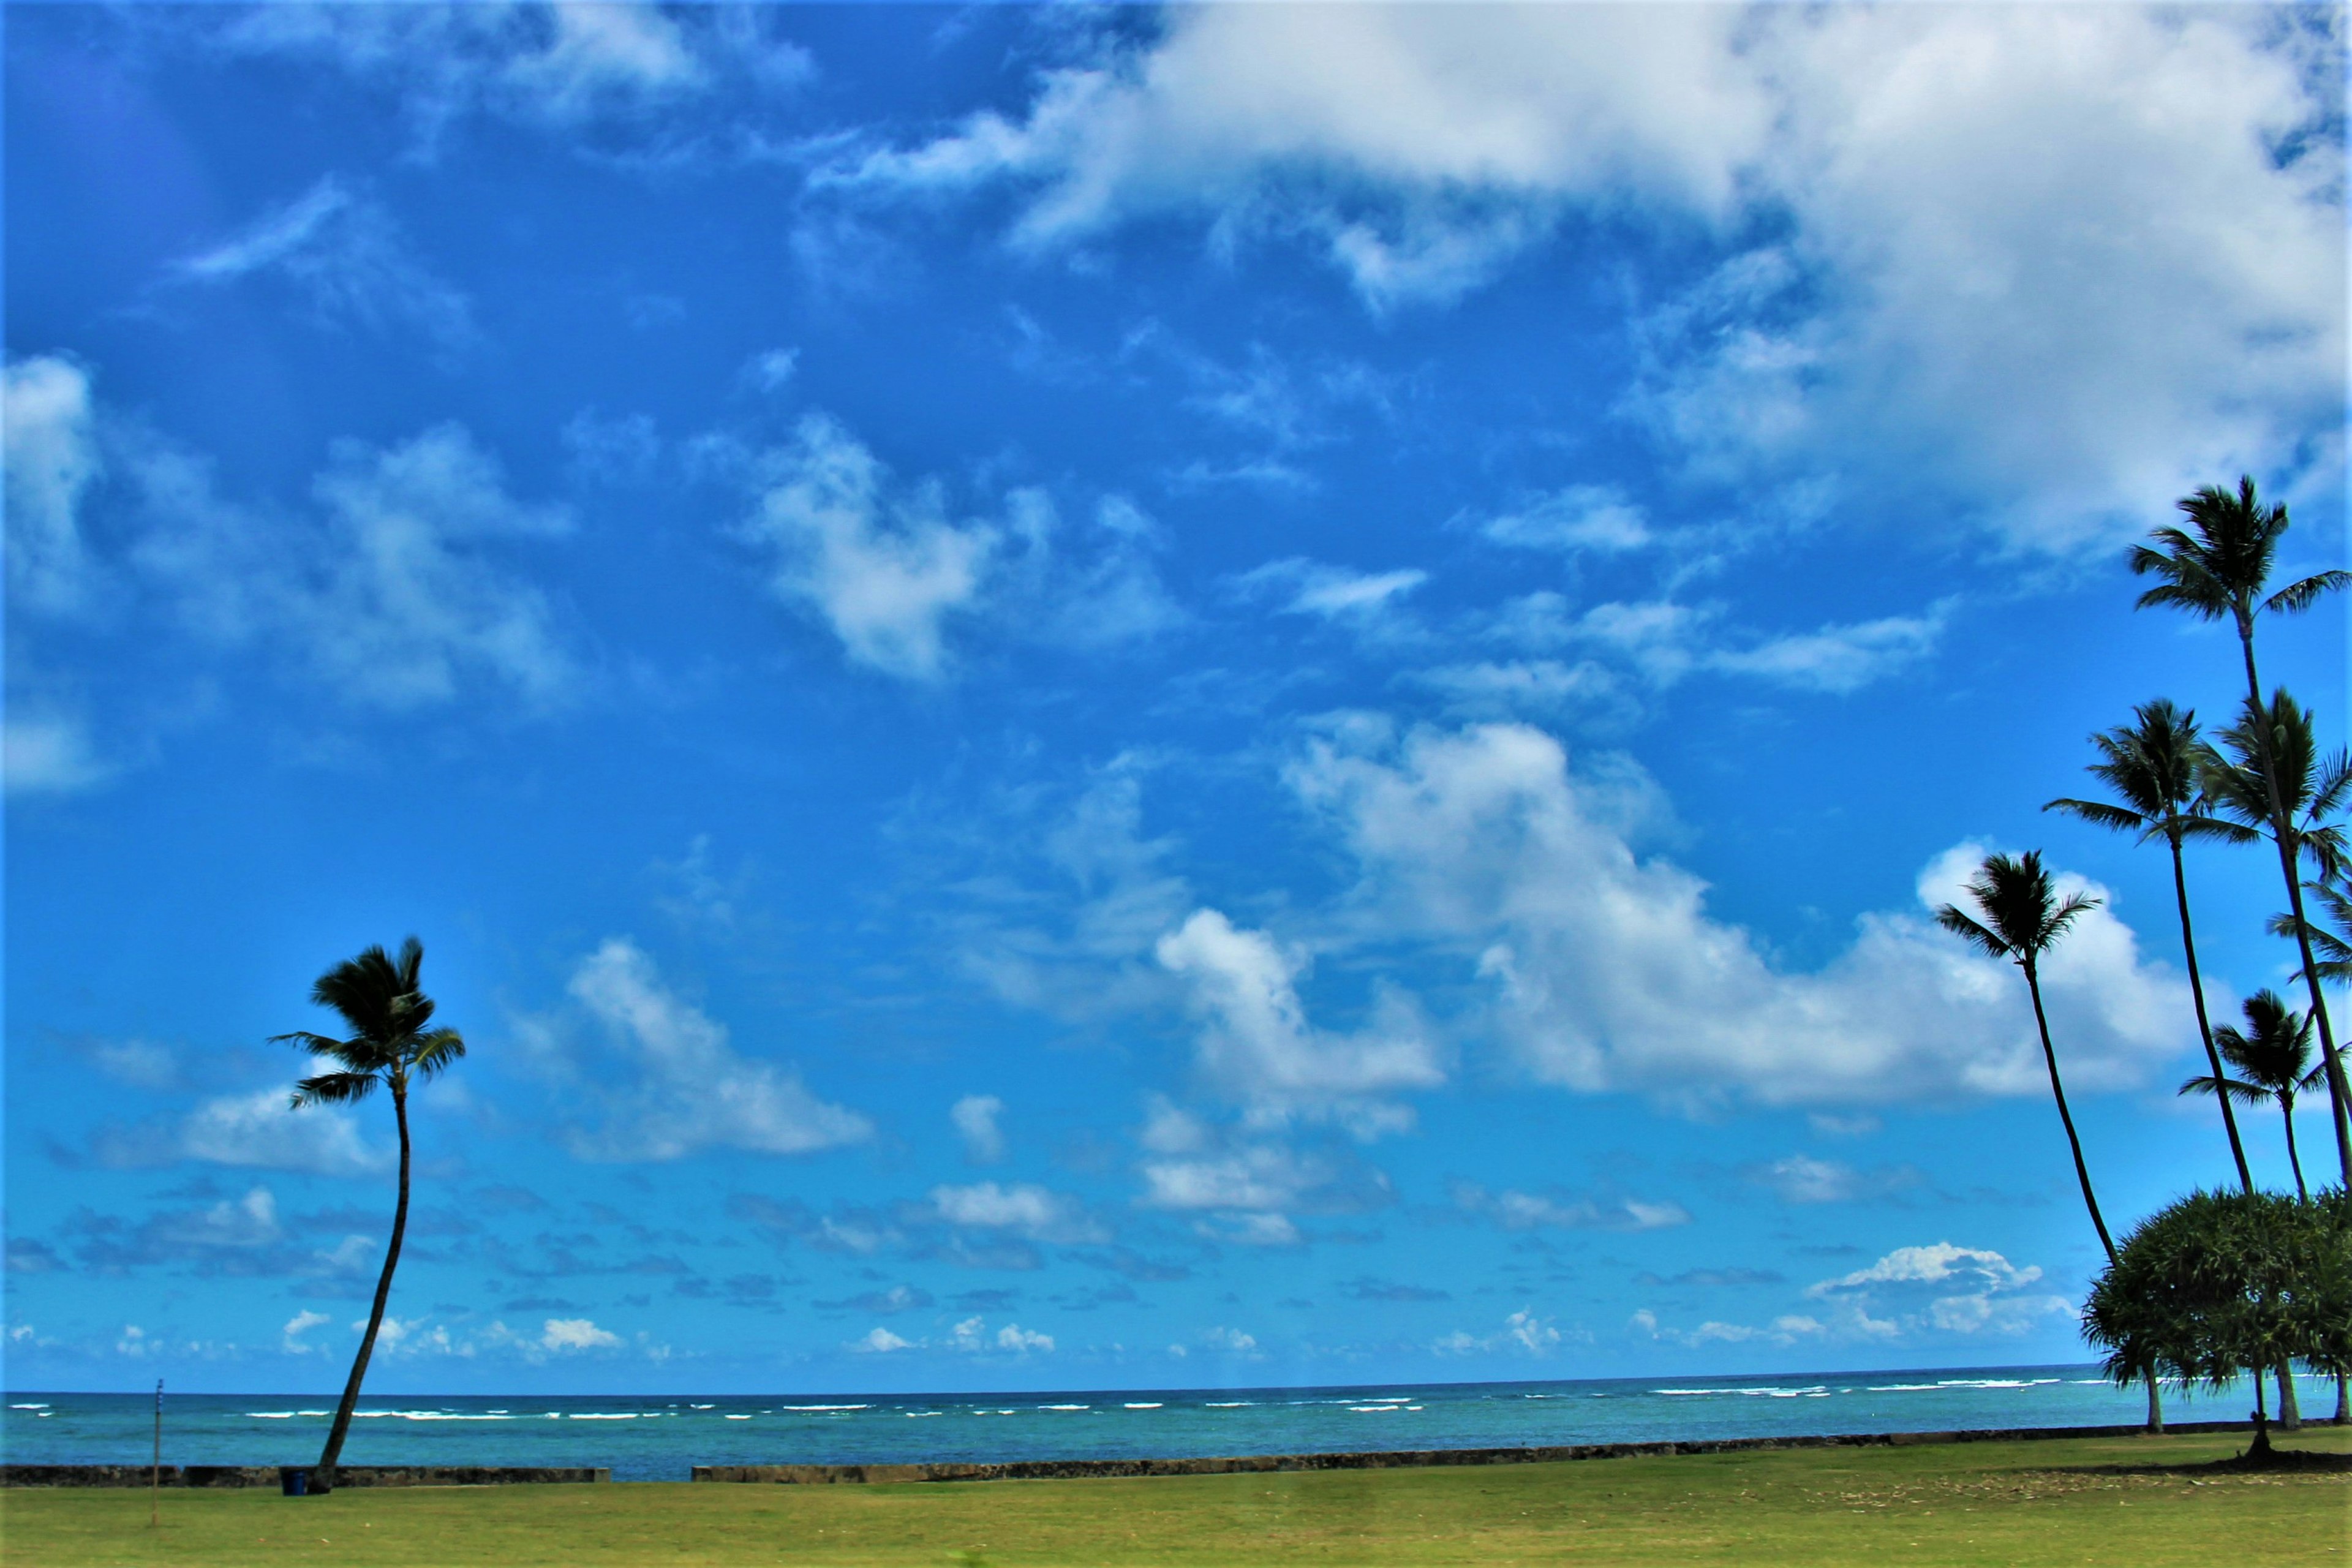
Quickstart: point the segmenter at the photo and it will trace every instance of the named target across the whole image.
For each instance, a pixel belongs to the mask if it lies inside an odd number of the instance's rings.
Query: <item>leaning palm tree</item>
[[[2169,849],[2185,954],[2198,1023],[2213,1078],[2223,1076],[2201,983],[2185,879],[2183,842],[2189,836],[2252,838],[2252,830],[2210,817],[2196,781],[2200,740],[2194,711],[2179,710],[2169,700],[2158,699],[2135,709],[2136,721],[2090,737],[2102,759],[2087,765],[2087,771],[2105,784],[2121,803],[2063,798],[2045,803],[2044,810],[2063,810],[2099,826],[2136,834],[2142,844],[2160,837]],[[2217,1097],[2231,1151],[2244,1191],[2255,1190],[2229,1095]]]
[[[2238,723],[2219,733],[2223,750],[2207,746],[2200,760],[2200,784],[2216,813],[2273,838],[2290,874],[2291,910],[2270,929],[2296,939],[2327,1082],[2341,1174],[2352,1183],[2352,1105],[2322,991],[2322,974],[2298,872],[2308,859],[2323,882],[2340,880],[2352,856],[2342,825],[2334,820],[2352,796],[2352,758],[2340,751],[2330,758],[2319,755],[2312,715],[2281,689],[2267,707],[2248,702]]]
[[[2181,1084],[2180,1094],[2201,1093],[2253,1106],[2274,1100],[2284,1117],[2286,1147],[2300,1201],[2309,1202],[2309,1192],[2300,1163],[2293,1118],[2296,1095],[2324,1084],[2324,1066],[2315,1066],[2312,1059],[2313,1022],[2307,1015],[2293,1012],[2275,992],[2265,989],[2242,1004],[2248,1030],[2223,1026],[2214,1030],[2220,1053],[2240,1075],[2234,1079],[2222,1074],[2192,1078]]]
[[[2311,574],[2273,592],[2268,586],[2280,540],[2291,524],[2284,504],[2262,505],[2252,476],[2245,476],[2234,494],[2218,486],[2204,487],[2176,503],[2189,525],[2160,527],[2151,534],[2151,544],[2135,546],[2128,559],[2133,573],[2159,579],[2137,601],[2138,605],[2180,608],[2202,620],[2231,619],[2241,645],[2249,710],[2263,708],[2254,648],[2255,621],[2263,614],[2300,615],[2328,592],[2352,587],[2352,573],[2338,569]],[[2306,939],[2302,955],[2333,1104],[2342,1182],[2352,1189],[2352,1087],[2341,1065]],[[2298,936],[2305,928],[2299,862],[2289,847],[2292,822],[2264,732],[2257,732],[2253,761],[2263,783],[2267,822],[2279,852]]]
[[[399,1150],[397,1200],[390,1238],[366,1327],[318,1466],[310,1477],[313,1489],[331,1490],[340,1456],[379,1331],[400,1255],[410,1201],[411,1148],[407,1100],[411,1086],[436,1077],[466,1053],[464,1042],[455,1028],[428,1028],[436,1005],[419,988],[422,945],[413,935],[403,943],[396,960],[376,945],[325,972],[313,986],[311,1002],[338,1013],[352,1033],[341,1039],[300,1030],[271,1037],[274,1043],[290,1043],[336,1065],[336,1070],[300,1079],[292,1094],[292,1107],[357,1102],[383,1085],[391,1093],[397,1128]]]
[[[1977,907],[1976,916],[1948,903],[1937,910],[1937,922],[1990,956],[2016,963],[2026,979],[2053,1096],[2070,1146],[2084,1200],[2112,1270],[2117,1259],[2116,1248],[2101,1213],[2063,1087],[2040,989],[2039,962],[2079,916],[2097,907],[2098,900],[2075,893],[2061,900],[2037,850],[2016,857],[1989,854],[1965,889]],[[2148,1429],[2163,1429],[2158,1375],[2152,1361],[2142,1371],[2148,1393]]]

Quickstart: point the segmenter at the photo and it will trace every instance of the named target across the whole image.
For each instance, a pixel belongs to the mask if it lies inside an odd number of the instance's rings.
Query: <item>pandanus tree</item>
[[[2299,873],[2307,861],[2326,882],[2339,879],[2347,867],[2347,846],[2342,826],[2334,820],[2352,795],[2352,759],[2340,751],[2330,758],[2319,755],[2312,715],[2281,689],[2266,707],[2249,702],[2238,723],[2220,732],[2221,748],[2208,747],[2200,759],[2200,784],[2217,812],[2273,839],[2290,871],[2291,910],[2271,928],[2297,941],[2312,1016],[2318,1031],[2342,1178],[2352,1181],[2352,1108],[2322,990],[2322,975]]]
[[[412,1088],[444,1072],[466,1053],[466,1046],[457,1029],[430,1027],[436,1004],[420,988],[422,944],[412,935],[394,958],[378,945],[329,969],[314,984],[310,1001],[337,1014],[350,1032],[342,1038],[299,1030],[273,1037],[273,1042],[297,1045],[333,1069],[300,1079],[292,1093],[293,1108],[356,1103],[383,1087],[392,1100],[398,1137],[397,1198],[390,1237],[365,1329],[311,1483],[316,1490],[332,1489],[336,1468],[379,1332],[400,1256],[410,1204],[412,1151],[407,1103]]]
[[[2214,1079],[2224,1076],[2202,987],[2185,876],[2183,844],[2191,836],[2250,840],[2253,833],[2239,825],[2216,821],[2207,813],[2197,778],[2200,745],[2195,716],[2161,699],[2137,706],[2133,725],[2117,727],[2089,738],[2101,757],[2085,770],[2109,786],[2114,801],[2060,798],[2045,804],[2044,810],[2061,810],[2104,827],[2135,834],[2142,844],[2161,838],[2169,850],[2186,962],[2201,1041]],[[2255,1190],[2230,1096],[2216,1096],[2227,1139],[2244,1191]]]
[[[2352,1346],[2352,1211],[2339,1189],[2306,1204],[2270,1194],[2193,1193],[2137,1226],[2088,1293],[2081,1321],[2085,1340],[2106,1352],[2106,1372],[2122,1384],[2155,1370],[2178,1382],[2221,1390],[2242,1376],[2251,1376],[2256,1405],[2256,1452],[2267,1452],[2263,1376],[2274,1370],[2291,1394],[2287,1372],[2294,1361],[2340,1374]]]
[[[2186,1080],[2179,1092],[2204,1094],[2256,1106],[2275,1101],[2284,1118],[2285,1142],[2299,1201],[2308,1202],[2309,1193],[2298,1155],[2293,1113],[2296,1096],[2324,1084],[2324,1067],[2315,1066],[2312,1058],[2313,1020],[2293,1010],[2274,991],[2265,989],[2242,1004],[2247,1030],[2223,1026],[2215,1031],[2219,1053],[2239,1075],[2233,1079],[2220,1072]]]
[[[2235,493],[2217,486],[2205,487],[2177,503],[2187,525],[2160,527],[2128,556],[2133,573],[2158,580],[2137,599],[2138,605],[2179,608],[2202,620],[2231,620],[2240,641],[2249,710],[2263,707],[2253,641],[2257,622],[2263,615],[2295,615],[2310,609],[2325,594],[2352,586],[2352,572],[2331,570],[2308,575],[2273,592],[2269,584],[2281,539],[2291,524],[2284,504],[2263,505],[2251,476],[2242,478]],[[2294,825],[2278,781],[2266,725],[2252,733],[2259,802],[2284,875],[2326,1072],[2338,1145],[2341,1181],[2352,1185],[2352,1085],[2346,1079],[2309,950],[2298,859],[2290,847]]]
[[[2016,963],[2025,978],[2053,1097],[2070,1147],[2084,1205],[2112,1270],[2118,1254],[2097,1202],[2077,1131],[2065,1095],[2040,986],[2040,966],[2044,956],[2080,916],[2097,907],[2098,900],[2077,893],[2061,899],[2037,850],[2019,855],[1989,854],[1964,889],[1977,908],[1974,915],[1951,903],[1937,910],[1937,923],[1990,956]],[[2157,1376],[2152,1363],[2144,1369],[2149,1401],[2148,1426],[2160,1430],[2162,1418]]]

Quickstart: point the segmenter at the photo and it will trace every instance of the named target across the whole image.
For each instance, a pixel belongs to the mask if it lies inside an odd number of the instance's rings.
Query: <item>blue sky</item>
[[[2084,786],[2084,738],[2157,694],[2222,714],[2239,676],[2225,632],[2135,611],[2121,554],[2189,489],[2250,472],[2294,510],[2286,571],[2345,559],[2342,14],[2256,9],[612,7],[11,7],[6,19],[6,1365],[12,1387],[324,1388],[341,1377],[390,1214],[389,1109],[285,1110],[310,980],[366,943],[423,937],[427,984],[472,1054],[419,1101],[417,1209],[372,1385],[388,1391],[1085,1388],[1990,1363],[2078,1358],[2071,1311],[2095,1258],[2015,973],[1967,954],[1928,919],[1985,848],[2036,847],[2105,901],[2049,966],[2053,1019],[2104,1205],[2122,1223],[2228,1168],[2213,1114],[2171,1091],[2198,1065],[2164,858],[2037,809]],[[2274,865],[2200,850],[2190,870],[2219,1006],[2283,978]],[[2263,630],[2265,668],[2345,736],[2347,624],[2339,605]],[[2286,1179],[2276,1118],[2249,1117],[2261,1173]]]

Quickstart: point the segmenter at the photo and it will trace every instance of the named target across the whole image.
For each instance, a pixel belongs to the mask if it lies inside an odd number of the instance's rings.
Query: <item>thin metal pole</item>
[[[158,1528],[160,1524],[160,1455],[163,1383],[160,1378],[156,1385],[154,1411],[152,1466],[151,1471],[151,1528]]]

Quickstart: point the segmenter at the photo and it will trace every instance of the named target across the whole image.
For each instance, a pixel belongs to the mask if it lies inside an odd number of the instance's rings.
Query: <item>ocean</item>
[[[1767,1377],[1663,1378],[1460,1384],[1097,1391],[941,1395],[385,1396],[362,1398],[342,1457],[345,1463],[610,1467],[617,1480],[686,1480],[693,1464],[871,1463],[1207,1456],[1704,1439],[1840,1433],[2133,1423],[2145,1417],[2145,1394],[2116,1389],[2088,1366],[2062,1365]],[[333,1398],[167,1394],[163,1427],[165,1463],[271,1465],[314,1461],[331,1416]],[[0,1458],[10,1463],[146,1463],[152,1448],[152,1394],[12,1393],[0,1417]],[[2180,1420],[2242,1418],[2252,1401],[2242,1388],[2189,1397],[2168,1390],[2167,1414]],[[2333,1415],[2334,1381],[2305,1378],[2298,1385],[2305,1415]]]

